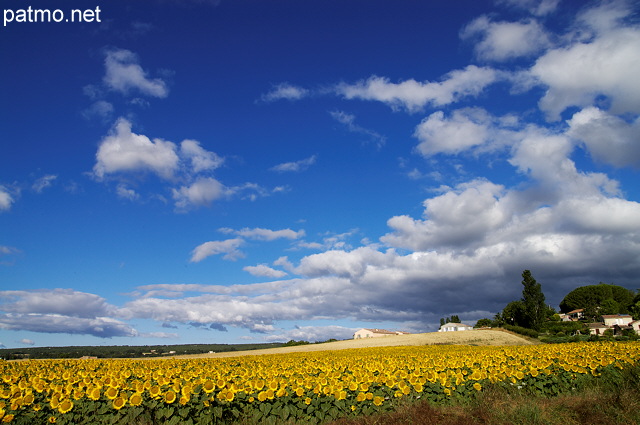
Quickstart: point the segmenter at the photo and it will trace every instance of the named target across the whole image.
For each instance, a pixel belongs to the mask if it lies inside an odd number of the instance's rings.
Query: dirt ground
[[[508,332],[497,330],[478,330],[451,332],[438,332],[381,337],[356,340],[346,340],[327,343],[275,348],[262,350],[240,351],[179,356],[175,358],[207,358],[230,357],[298,352],[325,351],[371,347],[395,346],[430,345],[440,344],[463,345],[530,345],[536,342]]]

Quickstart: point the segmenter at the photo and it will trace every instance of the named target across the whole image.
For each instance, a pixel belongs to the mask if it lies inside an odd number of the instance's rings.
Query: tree
[[[498,325],[507,324],[517,326],[521,326],[524,322],[524,307],[522,301],[512,301],[505,306],[501,313],[498,313],[495,318]]]
[[[482,318],[484,319],[479,319],[477,322],[474,326],[474,328],[488,327],[492,327],[494,325],[494,321],[490,319],[486,318]]]
[[[523,317],[524,321],[521,326],[539,331],[547,316],[548,308],[545,303],[545,297],[542,291],[541,285],[535,280],[529,270],[524,270],[522,274],[522,285],[524,286],[522,294]]]
[[[560,310],[564,313],[578,309],[583,309],[586,317],[594,320],[600,315],[605,314],[628,313],[630,308],[635,305],[634,298],[634,292],[621,286],[610,284],[600,283],[597,285],[588,285],[577,288],[568,293],[560,303]]]
[[[451,317],[441,318],[440,319],[440,325],[442,326],[446,324],[447,323],[461,323],[461,322],[460,318],[456,315],[452,315]]]

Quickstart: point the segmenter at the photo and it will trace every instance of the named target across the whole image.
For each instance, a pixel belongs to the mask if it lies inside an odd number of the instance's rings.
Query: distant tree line
[[[78,346],[56,347],[34,347],[14,349],[0,349],[0,357],[7,360],[23,358],[39,359],[50,358],[79,358],[84,356],[102,358],[124,358],[157,357],[169,355],[200,354],[211,352],[221,352],[240,351],[271,348],[283,346],[283,343],[262,343],[260,344],[198,344],[176,345],[130,346]]]
[[[458,315],[452,315],[451,317],[441,318],[440,319],[440,325],[442,326],[448,323],[462,323]]]

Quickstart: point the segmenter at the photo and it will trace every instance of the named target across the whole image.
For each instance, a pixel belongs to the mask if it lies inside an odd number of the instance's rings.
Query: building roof
[[[384,334],[389,334],[394,335],[397,333],[383,329],[379,329],[375,328],[375,329],[364,328],[364,329],[373,333]]]
[[[444,327],[466,327],[473,328],[471,327],[473,326],[462,323],[458,323],[450,322],[441,326],[441,328]]]
[[[629,318],[632,316],[628,314],[615,314],[613,315],[603,315],[600,317],[605,318]]]

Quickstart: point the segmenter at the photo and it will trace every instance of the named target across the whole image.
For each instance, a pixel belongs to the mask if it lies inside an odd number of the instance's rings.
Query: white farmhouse
[[[370,338],[396,335],[399,333],[381,329],[368,329],[364,328],[355,332],[354,339]]]
[[[452,322],[442,325],[438,331],[439,332],[458,331],[473,330],[472,326],[461,323],[450,323]]]
[[[615,315],[603,315],[602,317],[603,321],[606,326],[612,327],[616,325],[623,327],[624,326],[628,326],[633,320],[632,316],[627,314],[617,314]]]

